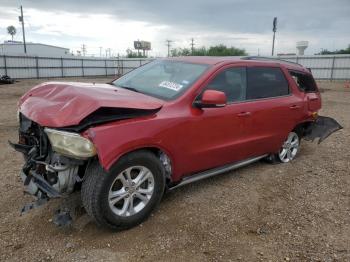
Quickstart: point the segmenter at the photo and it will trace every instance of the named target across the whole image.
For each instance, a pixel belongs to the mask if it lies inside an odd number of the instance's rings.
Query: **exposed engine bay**
[[[28,211],[47,202],[51,198],[61,197],[72,193],[78,188],[83,176],[86,161],[66,157],[52,151],[50,143],[46,133],[43,128],[20,113],[19,144],[9,143],[13,148],[22,153],[26,161],[19,175],[23,181],[25,188],[25,192],[36,197],[37,201],[29,204],[23,207],[22,212]]]

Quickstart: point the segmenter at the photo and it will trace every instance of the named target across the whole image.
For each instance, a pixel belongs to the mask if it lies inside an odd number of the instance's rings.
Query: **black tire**
[[[165,187],[165,180],[164,169],[159,159],[152,153],[145,150],[130,153],[124,156],[113,165],[109,172],[104,171],[97,160],[92,161],[87,168],[82,185],[81,194],[83,205],[89,215],[95,220],[98,225],[115,230],[121,230],[133,227],[139,224],[149,217],[151,213],[161,201]],[[152,195],[145,207],[137,213],[126,217],[116,215],[111,209],[109,205],[108,198],[109,190],[114,180],[118,175],[121,172],[129,167],[134,165],[138,165],[146,167],[152,172],[154,180],[154,187]]]
[[[278,154],[269,154],[268,156],[263,159],[266,162],[270,164],[277,165],[275,164],[279,164],[282,162],[278,160]]]

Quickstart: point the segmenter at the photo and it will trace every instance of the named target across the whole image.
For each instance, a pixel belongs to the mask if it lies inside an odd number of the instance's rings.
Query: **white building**
[[[70,53],[68,48],[66,48],[38,43],[26,43],[26,46],[27,52],[25,55],[24,50],[24,46],[22,42],[18,42],[6,41],[4,43],[0,44],[0,55],[6,55],[10,56],[13,55],[17,55],[15,56],[21,55],[45,57],[64,57],[73,56]]]

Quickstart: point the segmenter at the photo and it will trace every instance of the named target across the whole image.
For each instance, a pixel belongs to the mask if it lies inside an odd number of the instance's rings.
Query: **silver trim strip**
[[[173,187],[169,188],[169,190],[173,190],[174,189],[190,183],[191,183],[204,179],[220,174],[226,172],[231,171],[250,164],[259,160],[269,155],[267,154],[260,156],[241,161],[231,164],[230,164],[220,167],[215,168],[195,174],[188,177],[186,177],[178,184]]]

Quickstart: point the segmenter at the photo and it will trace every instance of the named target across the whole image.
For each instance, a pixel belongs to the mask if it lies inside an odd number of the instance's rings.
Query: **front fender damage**
[[[319,116],[318,117],[315,121],[311,123],[306,127],[304,135],[304,139],[308,141],[313,141],[318,138],[318,144],[319,144],[332,134],[337,131],[343,129],[343,127],[334,119],[329,117]]]

